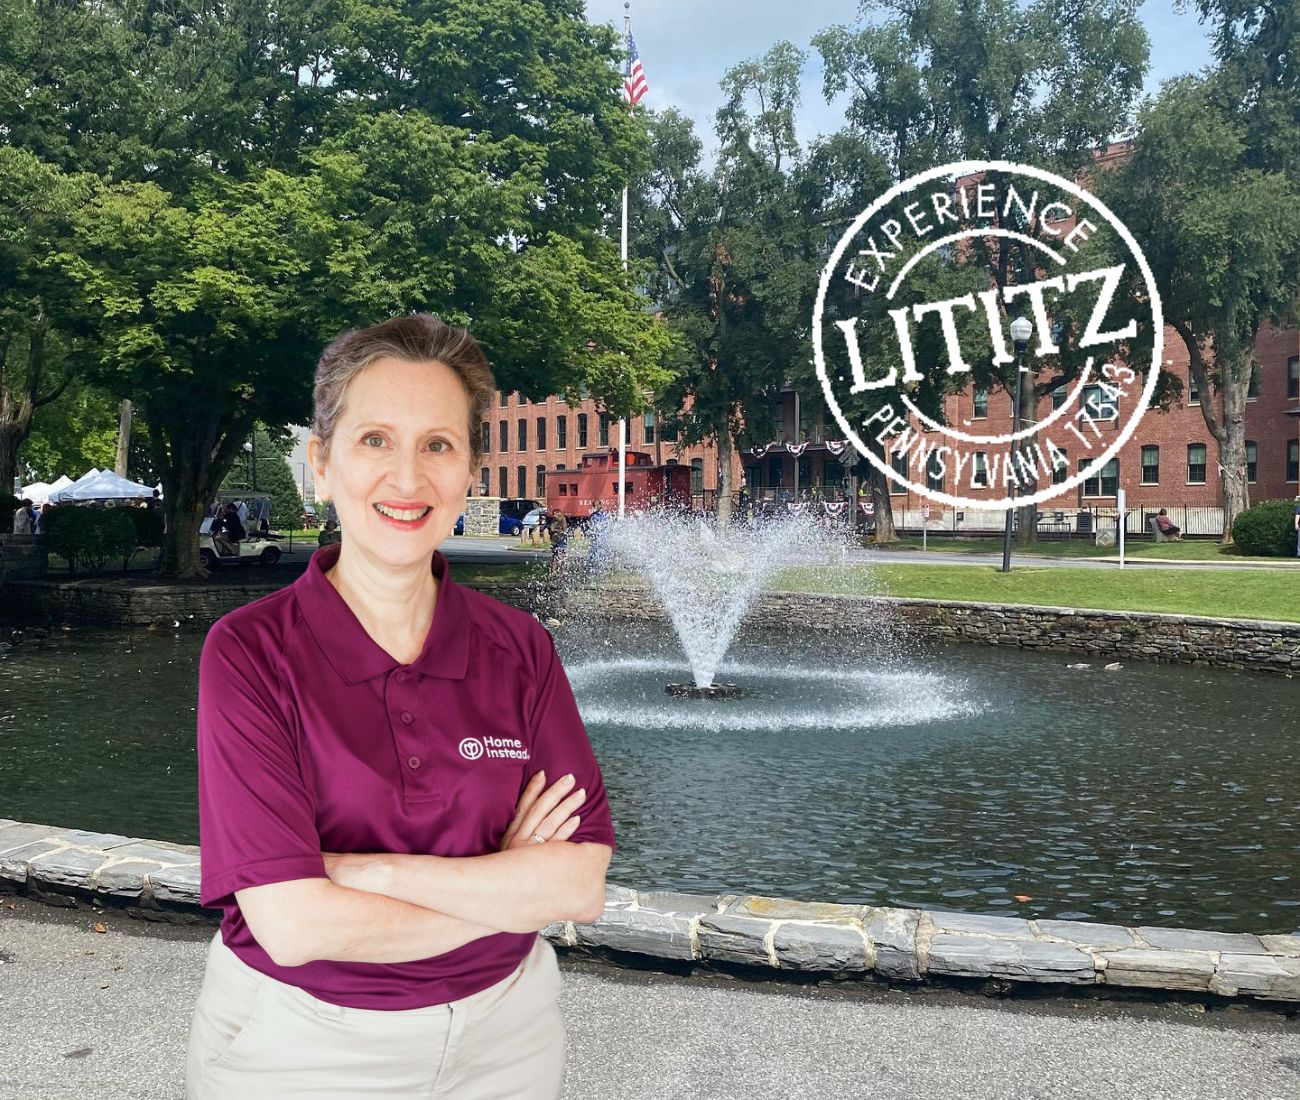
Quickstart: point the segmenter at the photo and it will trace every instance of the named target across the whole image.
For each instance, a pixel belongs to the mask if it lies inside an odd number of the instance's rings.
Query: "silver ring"
[[[545,839],[537,833],[533,833],[532,840],[537,843],[545,843]]]

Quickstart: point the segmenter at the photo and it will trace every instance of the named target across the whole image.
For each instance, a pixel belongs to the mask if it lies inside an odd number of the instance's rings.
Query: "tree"
[[[667,431],[676,431],[680,447],[707,441],[716,444],[720,475],[717,509],[720,522],[730,517],[732,454],[744,439],[771,438],[773,402],[800,357],[805,356],[806,314],[817,265],[813,228],[800,214],[793,185],[801,151],[794,134],[793,112],[798,103],[803,53],[782,41],[762,58],[731,68],[721,82],[727,100],[717,114],[716,130],[721,146],[717,165],[708,176],[699,169],[700,146],[688,121],[673,110],[651,120],[651,166],[634,190],[645,193],[636,210],[638,250],[657,264],[650,285],[671,328],[683,338],[672,381],[657,393],[656,401]]]
[[[301,521],[304,503],[287,458],[295,443],[292,434],[284,430],[272,432],[259,424],[247,442],[255,445],[255,451],[242,447],[242,457],[230,470],[220,488],[230,491],[255,491],[269,494],[271,498],[270,523],[272,529],[297,528]],[[256,480],[253,485],[254,467]]]
[[[1204,0],[1196,6],[1215,29],[1216,69],[1165,83],[1157,100],[1142,111],[1129,160],[1103,183],[1105,197],[1141,243],[1161,291],[1166,320],[1186,348],[1205,424],[1217,447],[1224,518],[1224,543],[1231,542],[1234,519],[1249,506],[1245,443],[1245,409],[1252,378],[1259,366],[1253,351],[1262,325],[1287,326],[1300,322],[1300,224],[1294,216],[1300,200],[1300,98],[1294,9],[1283,5],[1241,5],[1230,0]]]
[[[115,397],[130,397],[143,411],[166,496],[170,535],[160,563],[167,574],[201,577],[196,532],[206,506],[256,422],[303,422],[309,409],[313,360],[337,330],[423,309],[472,328],[492,360],[501,388],[551,391],[583,385],[618,406],[661,378],[668,337],[632,292],[606,237],[619,184],[635,164],[645,135],[619,102],[618,43],[612,30],[586,24],[581,5],[565,0],[454,0],[450,3],[323,0],[184,0],[164,8],[111,0],[95,6],[22,5],[0,87],[0,127],[39,162],[94,178],[71,235],[48,259],[52,270],[76,288],[63,318],[93,342],[93,380]]]
[[[813,39],[825,62],[825,98],[848,91],[847,134],[865,149],[885,160],[893,183],[948,162],[964,160],[1007,160],[1035,165],[1072,179],[1091,163],[1095,151],[1125,127],[1146,70],[1148,40],[1136,14],[1137,0],[944,0],[863,0],[861,26],[830,28]],[[997,289],[1036,278],[1036,259],[1020,245],[1001,238],[993,249],[978,237],[972,242],[975,258]],[[1043,370],[1043,381],[1023,388],[1021,414],[1027,423],[1034,419],[1040,398],[1077,376],[1078,365],[1067,357]],[[1016,368],[975,362],[974,382],[1014,392]],[[1021,539],[1034,538],[1033,506],[1021,513]],[[998,227],[1027,231],[1030,227],[1003,221],[999,212]],[[864,20],[883,12],[887,17],[878,23]]]

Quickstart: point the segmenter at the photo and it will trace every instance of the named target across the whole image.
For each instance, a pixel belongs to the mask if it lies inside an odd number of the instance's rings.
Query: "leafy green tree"
[[[806,356],[806,313],[816,270],[817,242],[815,227],[800,213],[794,180],[802,154],[793,130],[804,54],[783,41],[761,58],[729,69],[721,83],[727,99],[715,118],[721,153],[710,175],[699,169],[700,147],[688,121],[675,111],[658,116],[651,123],[652,165],[636,190],[645,192],[636,212],[638,250],[657,264],[651,286],[671,327],[684,341],[672,364],[677,376],[655,396],[667,430],[676,431],[680,446],[709,441],[717,446],[720,474],[717,513],[724,522],[730,517],[732,455],[743,440],[771,438],[773,403],[798,358]]]
[[[270,526],[272,530],[296,529],[301,521],[304,504],[297,482],[288,462],[288,455],[294,445],[292,435],[286,431],[271,433],[259,424],[247,442],[255,445],[253,449],[241,448],[241,457],[225,477],[220,489],[232,491],[253,491],[270,494],[271,500]]]
[[[661,381],[669,337],[632,292],[607,239],[621,182],[636,163],[645,135],[619,103],[618,44],[612,30],[586,24],[580,4],[561,0],[416,2],[187,0],[163,8],[111,1],[90,8],[28,3],[0,87],[0,125],[19,148],[66,173],[89,173],[96,179],[67,239],[46,262],[77,291],[65,313],[96,345],[92,378],[113,396],[129,397],[143,410],[167,502],[171,535],[162,557],[163,572],[200,577],[196,533],[203,511],[257,420],[278,425],[306,420],[314,357],[337,330],[423,309],[473,328],[506,388],[551,392],[583,385],[617,408]]]
[[[1205,424],[1216,444],[1224,518],[1224,542],[1231,542],[1234,521],[1249,505],[1246,453],[1245,411],[1252,375],[1260,368],[1253,351],[1262,326],[1295,326],[1300,320],[1300,223],[1295,214],[1300,205],[1300,30],[1293,6],[1240,4],[1232,0],[1202,0],[1196,7],[1213,28],[1217,66],[1208,73],[1167,82],[1141,114],[1130,159],[1104,183],[1106,199],[1140,241],[1161,292],[1166,320],[1187,350]]]
[[[901,0],[863,0],[859,25],[832,27],[813,38],[825,64],[824,92],[828,100],[847,91],[846,128],[841,139],[884,161],[891,184],[945,163],[964,160],[1008,160],[1042,167],[1072,179],[1091,164],[1095,151],[1124,129],[1142,85],[1149,43],[1137,16],[1137,0]],[[997,248],[976,237],[969,262],[981,266],[996,289],[1035,278],[1037,260],[1026,246],[1000,238]],[[1040,397],[1077,377],[1082,357],[1065,355],[1056,364],[1037,364],[1038,384],[1023,386],[1021,419],[1033,421]],[[991,362],[973,361],[974,375],[931,383],[937,391],[971,382],[1015,392],[1015,364],[995,369]],[[996,226],[1032,234],[1013,208],[1009,219],[999,207]],[[1033,507],[1021,516],[1021,539],[1034,538]],[[888,495],[877,493],[877,516],[888,515]],[[929,370],[941,372],[947,359],[940,356]]]

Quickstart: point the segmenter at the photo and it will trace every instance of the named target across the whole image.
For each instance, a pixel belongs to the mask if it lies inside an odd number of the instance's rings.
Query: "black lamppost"
[[[244,441],[243,448],[250,460],[250,484],[251,491],[256,492],[256,461],[255,442],[251,441]]]
[[[1007,460],[1013,464],[1013,475],[1010,492],[1012,503],[1006,511],[1005,521],[1002,572],[1010,572],[1013,521],[1015,512],[1016,482],[1015,477],[1018,472],[1014,468],[1016,452],[1020,449],[1018,437],[1020,429],[1020,414],[1022,394],[1022,381],[1025,370],[1025,352],[1033,331],[1033,324],[1022,316],[1012,321],[1010,328],[1016,355],[1016,381],[1014,390],[1012,440]]]

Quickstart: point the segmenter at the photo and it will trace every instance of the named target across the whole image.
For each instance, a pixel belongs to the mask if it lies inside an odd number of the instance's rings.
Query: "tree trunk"
[[[878,470],[872,467],[869,475],[873,505],[875,540],[877,545],[896,542],[899,538],[895,526],[887,478]]]
[[[29,435],[35,409],[58,394],[42,398],[37,396],[44,367],[45,340],[49,325],[49,316],[39,302],[34,324],[28,338],[25,369],[7,361],[8,352],[13,343],[12,333],[5,333],[0,341],[0,379],[9,378],[13,383],[8,385],[0,380],[0,493],[8,494],[13,491],[15,477],[19,475],[17,451]]]
[[[131,400],[123,399],[120,404],[120,411],[119,430],[114,468],[114,472],[119,476],[128,477],[128,458],[132,419]]]
[[[1245,446],[1245,405],[1254,358],[1248,354],[1240,361],[1224,366],[1221,390],[1223,412],[1222,431],[1215,437],[1218,444],[1218,470],[1221,481],[1221,496],[1224,515],[1224,529],[1221,541],[1224,545],[1232,543],[1232,526],[1235,518],[1249,506],[1249,498]]]
[[[719,467],[719,480],[716,511],[719,528],[721,529],[729,525],[731,519],[732,465],[733,441],[731,437],[730,427],[726,426],[717,435],[717,447]]]
[[[167,528],[158,568],[159,575],[182,580],[199,580],[208,577],[198,554],[199,529],[206,512],[253,424],[252,417],[223,418],[221,411],[214,412],[205,420],[173,410],[160,414],[146,407],[155,464],[161,472]]]

